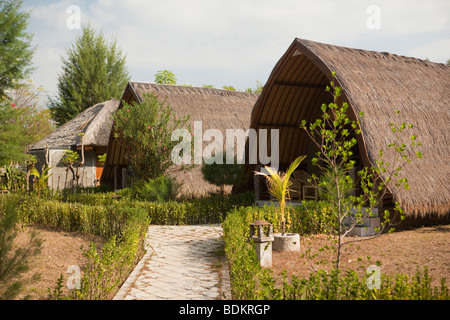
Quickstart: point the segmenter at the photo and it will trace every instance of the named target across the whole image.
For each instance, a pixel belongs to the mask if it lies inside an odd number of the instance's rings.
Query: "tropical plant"
[[[281,233],[285,236],[285,224],[286,222],[284,213],[285,209],[286,201],[290,199],[290,187],[292,184],[290,177],[295,170],[306,157],[307,156],[299,156],[291,163],[285,173],[279,172],[268,166],[264,166],[268,173],[255,171],[255,175],[261,175],[265,177],[267,181],[268,190],[270,194],[274,196],[278,201],[280,205],[281,217]]]
[[[35,191],[37,192],[37,196],[39,197],[42,191],[48,187],[48,181],[49,177],[53,174],[49,174],[51,167],[48,167],[45,163],[42,167],[41,172],[40,172],[35,168],[33,167],[30,172],[30,176],[31,175],[35,177],[34,182]]]

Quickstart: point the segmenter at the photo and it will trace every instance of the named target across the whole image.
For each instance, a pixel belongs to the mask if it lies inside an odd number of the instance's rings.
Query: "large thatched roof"
[[[136,102],[141,103],[146,93],[152,93],[170,106],[177,117],[190,116],[190,124],[193,129],[193,121],[202,121],[202,130],[215,129],[221,130],[225,138],[225,129],[248,129],[250,124],[250,115],[258,96],[258,94],[217,89],[169,85],[160,85],[151,83],[129,82],[123,94],[121,105],[123,101],[129,103]],[[203,179],[199,165],[190,170],[176,172],[175,168],[169,169],[171,175],[175,176],[181,185],[180,194],[194,196],[201,196],[217,189]],[[114,166],[124,167],[128,165],[126,157],[126,146],[111,136],[107,152],[106,162],[101,181],[110,184],[114,177]]]
[[[67,148],[81,146],[81,138],[80,133],[84,133],[84,145],[89,146],[99,146],[106,147],[108,142],[112,126],[112,115],[117,109],[119,104],[118,100],[112,99],[92,106],[82,112],[74,118],[56,129],[53,132],[30,147],[29,150],[33,150],[49,148]]]
[[[295,39],[273,70],[252,113],[251,128],[280,128],[280,163],[289,163],[298,155],[305,154],[309,139],[297,125],[304,119],[309,122],[318,117],[321,103],[329,102],[331,96],[323,89],[330,83],[332,70],[336,72],[337,85],[343,88],[343,97],[350,105],[353,118],[358,118],[361,122],[362,137],[359,138],[359,151],[364,164],[368,165],[377,163],[379,149],[387,149],[385,145],[396,140],[389,124],[398,119],[414,126],[415,135],[422,144],[423,159],[415,160],[402,170],[410,185],[410,190],[403,191],[394,187],[390,189],[394,199],[399,202],[409,215],[425,215],[429,213],[448,214],[450,210],[450,71],[450,67],[445,65],[383,52],[376,52],[342,47],[299,39]],[[247,166],[247,181],[251,182],[251,171],[254,166]],[[394,161],[392,153],[385,152],[385,160]],[[400,110],[400,115],[396,117],[395,110]],[[360,112],[365,114],[361,117],[357,116]]]

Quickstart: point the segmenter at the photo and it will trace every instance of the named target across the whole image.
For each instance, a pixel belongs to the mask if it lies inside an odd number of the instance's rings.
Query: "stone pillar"
[[[273,225],[267,222],[262,220],[258,220],[250,225],[250,236],[255,244],[257,256],[261,266],[264,267],[272,267],[272,242],[274,241],[273,234]],[[264,234],[264,226],[268,226],[268,231]],[[254,232],[256,228],[256,233]]]

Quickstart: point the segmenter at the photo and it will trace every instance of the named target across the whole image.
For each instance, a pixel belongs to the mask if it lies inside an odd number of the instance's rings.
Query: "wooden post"
[[[260,200],[260,184],[259,175],[257,175],[255,174],[253,178],[254,180],[254,188],[255,202],[259,200]],[[255,171],[257,171],[259,170],[261,166],[259,166],[259,165],[255,167]]]
[[[116,166],[118,165],[114,166],[114,191],[118,190],[118,166]]]
[[[126,188],[127,186],[127,168],[122,168],[122,189]]]

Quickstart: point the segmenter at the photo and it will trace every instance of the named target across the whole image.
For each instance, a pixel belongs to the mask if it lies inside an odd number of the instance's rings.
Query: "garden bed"
[[[423,227],[412,230],[400,231],[389,234],[384,234],[377,238],[346,245],[341,256],[341,270],[350,268],[362,276],[369,265],[376,265],[379,260],[381,273],[391,276],[401,273],[414,276],[418,267],[423,271],[422,266],[428,266],[429,275],[433,278],[432,285],[438,286],[442,277],[450,281],[450,224],[432,227]],[[287,270],[289,275],[293,274],[302,277],[307,277],[312,271],[311,263],[317,269],[329,270],[333,267],[331,263],[335,256],[331,250],[318,251],[321,247],[332,244],[326,235],[315,235],[301,238],[301,253],[282,252],[273,252],[273,269],[276,275],[280,275],[283,270]],[[308,259],[305,253],[307,249],[311,249],[310,254],[320,253],[317,257]],[[315,263],[325,258],[328,263],[319,265]],[[345,238],[350,241],[355,238]]]

